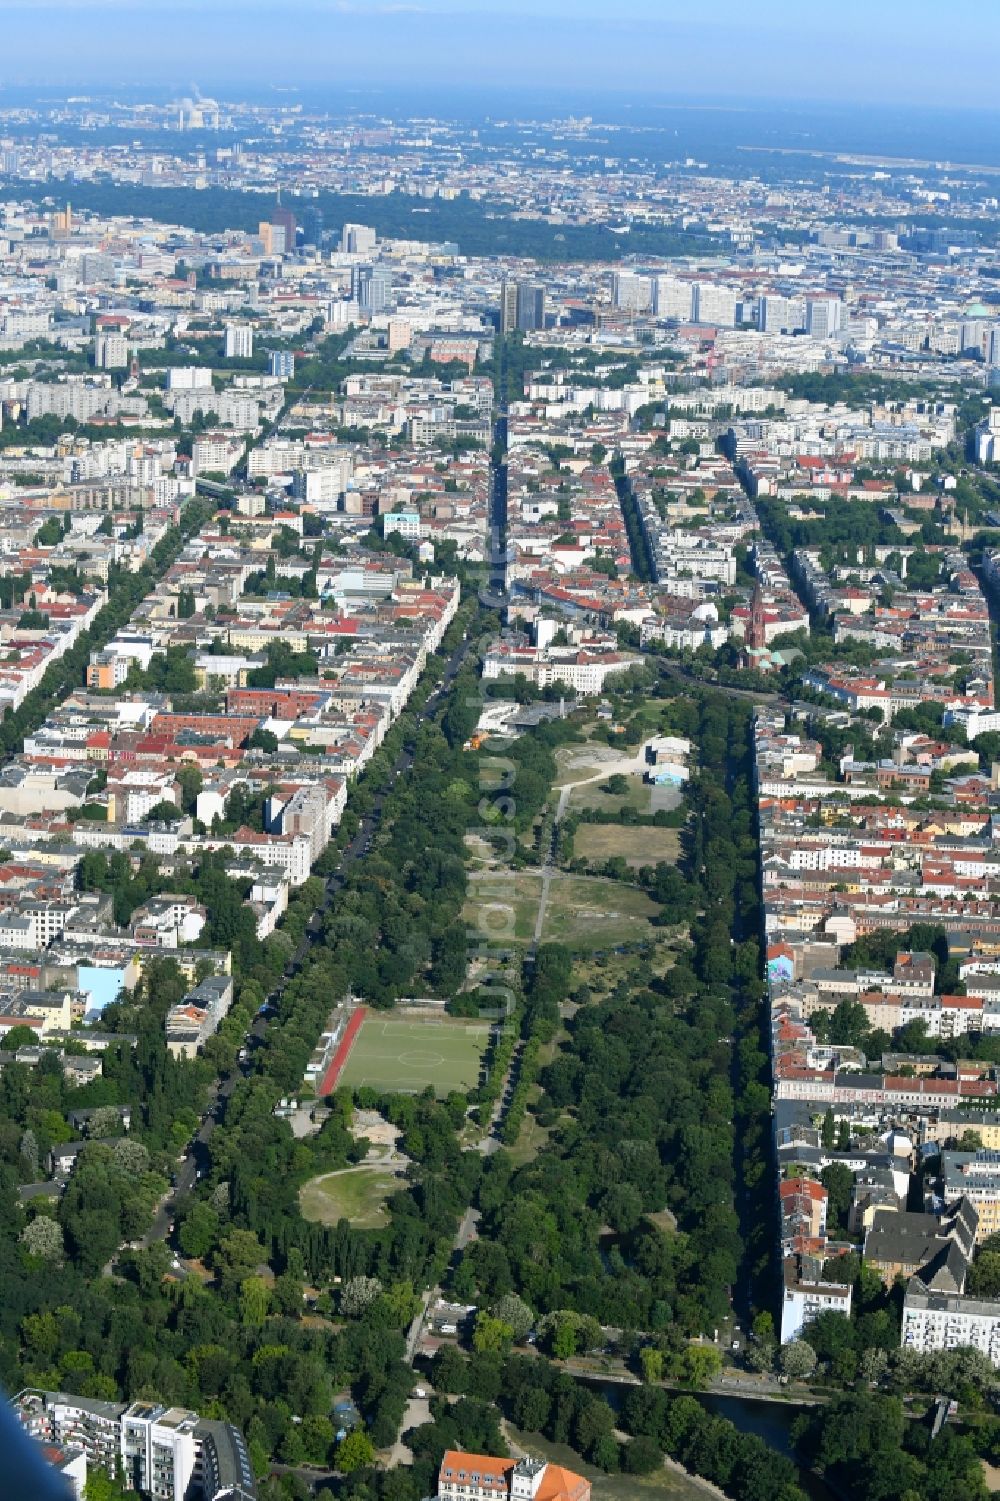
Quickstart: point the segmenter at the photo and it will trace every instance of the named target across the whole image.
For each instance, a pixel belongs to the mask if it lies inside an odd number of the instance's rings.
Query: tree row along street
[[[154,1222],[140,1243],[144,1249],[154,1242],[166,1240],[173,1231],[175,1215],[209,1163],[208,1144],[218,1121],[224,1118],[226,1104],[240,1079],[251,1077],[256,1066],[254,1055],[273,1029],[280,1028],[281,997],[288,983],[302,972],[312,947],[323,940],[322,918],[341,889],[346,875],[366,855],[381,824],[387,789],[413,768],[413,745],[403,743],[394,757],[384,782],[372,799],[370,810],[359,817],[356,833],[335,857],[331,871],[324,878],[323,897],[298,944],[268,1000],[268,1013],[257,1017],[246,1037],[247,1056],[234,1068],[210,1084],[201,1122],[187,1151],[179,1161],[173,1187],[158,1207]],[[421,684],[431,688],[423,708],[413,712],[414,727],[433,717],[471,650],[470,642],[463,640],[454,649],[443,667],[433,660]]]

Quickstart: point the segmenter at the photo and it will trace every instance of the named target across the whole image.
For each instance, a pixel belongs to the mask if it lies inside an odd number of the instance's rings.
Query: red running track
[[[332,1093],[365,1017],[366,1009],[362,1006],[354,1011],[341,1040],[322,1080],[319,1093],[322,1096]]]

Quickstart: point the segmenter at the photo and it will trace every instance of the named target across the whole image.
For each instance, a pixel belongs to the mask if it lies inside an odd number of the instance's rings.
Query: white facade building
[[[653,278],[653,311],[657,317],[685,322],[691,321],[693,308],[693,283],[670,275],[661,275]]]
[[[127,368],[130,356],[128,339],[120,333],[108,333],[95,336],[94,351],[94,364],[99,369],[118,369]]]
[[[694,283],[694,291],[692,308],[693,320],[698,323],[733,328],[736,322],[736,294],[734,289],[706,282]]]
[[[784,1264],[784,1285],[781,1316],[780,1340],[783,1345],[799,1338],[805,1326],[821,1312],[834,1311],[850,1317],[852,1297],[852,1287],[825,1282],[798,1275],[793,1261],[787,1260]]]
[[[391,512],[384,515],[384,533],[386,537],[394,533],[398,533],[407,541],[419,541],[422,535],[421,520],[419,513],[415,512]]]
[[[224,350],[226,359],[237,358],[245,359],[253,357],[253,329],[249,325],[239,324],[231,324],[226,326]]]
[[[633,272],[622,271],[613,273],[612,292],[612,301],[616,309],[632,312],[644,312],[650,309],[652,302],[652,287],[650,278]]]
[[[1000,1302],[982,1300],[951,1294],[932,1293],[918,1279],[914,1277],[909,1284],[904,1299],[901,1333],[901,1347],[922,1353],[971,1347],[983,1353],[994,1366],[1000,1366]]]
[[[173,367],[167,370],[166,387],[167,391],[206,389],[210,390],[212,386],[212,374],[210,369],[206,367]]]
[[[827,339],[839,332],[841,325],[842,305],[839,299],[827,297],[810,297],[806,299],[805,314],[805,325],[807,334],[812,338]]]

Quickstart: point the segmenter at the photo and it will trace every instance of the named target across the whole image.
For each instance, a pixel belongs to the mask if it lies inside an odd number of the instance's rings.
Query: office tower
[[[342,253],[363,255],[372,253],[376,247],[377,237],[375,229],[364,225],[347,223],[342,227],[341,242],[340,248]]]
[[[517,283],[517,326],[519,330],[527,332],[544,329],[545,323],[545,289],[536,283]]]
[[[272,211],[270,222],[273,228],[282,228],[284,232],[284,251],[293,252],[296,246],[297,221],[294,212],[278,203]]]
[[[507,334],[514,331],[517,327],[517,309],[518,291],[516,282],[509,281],[505,276],[501,284],[500,307],[500,334]]]
[[[268,358],[269,362],[268,367],[270,376],[282,379],[294,378],[295,368],[294,354],[290,351],[270,351]]]
[[[388,272],[380,268],[369,266],[354,267],[352,274],[352,296],[358,301],[360,313],[370,316],[383,312],[389,304],[391,293],[391,278]]]
[[[822,339],[830,338],[840,330],[842,306],[839,299],[831,297],[810,297],[806,298],[805,319],[806,332],[812,337]]]
[[[258,228],[258,237],[261,241],[264,255],[270,257],[282,255],[286,248],[286,242],[285,229],[283,225],[274,225],[267,221],[260,221]]]
[[[652,303],[652,287],[650,278],[633,272],[623,271],[613,273],[612,292],[613,306],[617,309],[635,313],[650,310]]]
[[[322,243],[324,235],[324,216],[322,210],[311,204],[304,212],[303,217],[302,231],[304,244],[311,246],[319,247]]]
[[[696,323],[727,327],[735,327],[736,295],[732,288],[703,282],[694,283],[693,308],[693,318]]]
[[[660,318],[687,322],[692,319],[693,303],[693,284],[671,275],[662,275],[652,278],[653,313]]]
[[[992,366],[1000,365],[1000,324],[990,326],[987,332],[985,347],[985,352],[987,363]]]
[[[226,358],[240,358],[244,359],[252,357],[253,351],[253,329],[247,325],[230,324],[226,326],[224,352]]]

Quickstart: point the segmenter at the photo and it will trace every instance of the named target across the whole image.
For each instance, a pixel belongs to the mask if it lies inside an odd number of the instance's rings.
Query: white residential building
[[[780,1340],[783,1345],[800,1337],[805,1325],[822,1312],[833,1311],[850,1317],[852,1293],[851,1286],[825,1282],[799,1269],[795,1257],[784,1260],[784,1286],[782,1302]]]
[[[693,283],[670,275],[661,275],[653,278],[653,311],[657,317],[685,323],[691,320],[693,307]]]
[[[167,370],[166,390],[170,391],[185,390],[212,390],[212,373],[210,368],[204,367],[172,367]]]
[[[253,1501],[257,1489],[243,1435],[228,1423],[205,1419],[192,1411],[148,1401],[123,1404],[68,1394],[28,1389],[19,1393],[12,1404],[24,1429],[41,1442],[78,1453],[84,1462],[61,1470],[81,1497],[88,1464],[96,1467],[152,1501]]]
[[[207,433],[195,439],[192,445],[192,468],[196,474],[217,472],[229,475],[243,454],[243,443],[223,433]]]
[[[693,320],[698,323],[733,328],[736,322],[736,293],[734,289],[706,282],[694,283],[694,291],[692,308]]]
[[[164,1407],[146,1402],[136,1402],[126,1411],[121,1424],[122,1469],[132,1487],[161,1501],[184,1501],[194,1473],[197,1454],[195,1434],[197,1415],[185,1409]]]
[[[922,1353],[971,1347],[980,1351],[996,1366],[1000,1366],[1000,1302],[983,1300],[952,1294],[935,1293],[927,1290],[919,1278],[912,1278],[908,1286],[904,1299],[901,1333],[901,1347]]]
[[[248,359],[253,356],[253,330],[251,326],[243,324],[231,324],[226,326],[224,352],[227,359],[235,358]]]
[[[422,535],[420,514],[416,512],[391,512],[384,515],[384,533],[386,537],[397,532],[405,541],[419,541]]]
[[[119,333],[108,333],[95,336],[94,351],[94,362],[97,369],[120,369],[128,367],[130,355],[129,343],[126,337]]]

